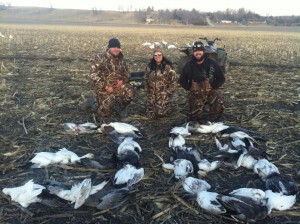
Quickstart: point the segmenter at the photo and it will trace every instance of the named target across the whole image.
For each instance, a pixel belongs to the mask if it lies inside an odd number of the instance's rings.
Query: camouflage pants
[[[134,87],[128,84],[126,84],[121,87],[114,90],[114,92],[110,94],[105,91],[107,90],[100,89],[96,89],[96,96],[98,104],[97,112],[100,116],[105,117],[109,117],[113,113],[115,108],[122,110],[128,106],[128,105],[133,99],[135,95],[136,91]],[[115,112],[119,112],[121,111],[117,111]]]
[[[170,111],[169,110],[169,105],[170,97],[172,96],[165,91],[159,91],[157,94],[157,91],[148,91],[147,96],[147,104],[146,113],[148,117],[163,117],[168,115]]]
[[[194,82],[192,84],[191,91],[189,97],[190,108],[191,118],[193,120],[201,120],[202,118],[205,105],[209,105],[209,120],[211,121],[215,121],[219,119],[222,115],[224,111],[225,107],[224,108],[223,96],[216,90],[211,88],[210,84],[209,84],[208,80],[205,81],[200,83]]]

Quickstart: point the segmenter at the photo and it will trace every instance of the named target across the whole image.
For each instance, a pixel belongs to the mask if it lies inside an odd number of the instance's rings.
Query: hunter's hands
[[[117,88],[121,87],[124,83],[124,81],[122,80],[118,80],[116,86],[115,84],[115,88]]]

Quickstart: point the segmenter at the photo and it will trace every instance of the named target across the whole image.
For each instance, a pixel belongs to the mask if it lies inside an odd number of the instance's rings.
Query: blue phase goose
[[[99,210],[108,210],[117,208],[125,204],[132,196],[133,195],[131,191],[128,187],[124,187],[124,188],[115,189],[111,188],[109,189],[105,189],[96,193],[97,194],[90,195],[85,202],[84,206],[95,207]]]
[[[172,134],[169,139],[169,143],[168,144],[169,148],[173,149],[177,147],[182,147],[184,146],[186,141],[185,140],[183,136],[179,134],[178,135],[176,134]]]
[[[291,180],[289,180],[285,177],[284,177],[280,174],[276,172],[274,172],[268,175],[264,178],[265,184],[266,189],[271,190],[274,192],[279,192],[284,194],[285,195],[297,195],[298,191],[297,186],[295,182]]]
[[[197,178],[191,177],[186,177],[182,183],[182,185],[185,191],[193,195],[197,195],[197,192],[202,191],[206,191],[210,189],[211,187],[210,183],[209,185],[205,180],[202,180]]]
[[[225,208],[226,212],[226,214],[231,216],[239,220],[245,221],[248,222],[255,222],[259,220],[261,220],[267,217],[267,216],[271,211],[270,207],[266,204],[267,200],[257,201],[250,197],[247,197],[239,195],[229,195],[231,196],[223,195],[218,195],[216,198],[219,203]]]
[[[163,164],[163,168],[169,170],[173,170],[174,174],[176,179],[180,179],[184,178],[189,175],[189,174],[194,172],[193,164],[188,160],[184,159],[177,159],[170,163],[165,163]]]
[[[126,164],[123,168],[117,171],[115,175],[113,184],[116,186],[121,187],[130,186],[137,183],[144,178],[144,168],[139,168],[138,170],[135,166],[128,164]]]
[[[104,181],[98,185],[92,186],[92,182],[91,178],[87,178],[82,181],[82,182],[74,184],[70,190],[68,190],[59,186],[48,186],[47,188],[51,194],[53,194],[65,200],[69,201],[74,204],[74,209],[76,209],[80,207],[84,204],[86,200],[89,196],[94,194],[101,190],[108,182],[109,181]]]
[[[254,188],[239,188],[230,192],[229,195],[238,195],[246,197],[249,197],[258,202],[261,202],[266,199],[266,195],[264,191],[260,189]]]
[[[259,175],[258,176],[264,181],[265,180],[267,176],[273,173],[280,173],[278,168],[272,163],[270,162],[266,159],[260,159],[255,164],[253,168],[254,173]]]
[[[214,192],[202,191],[198,191],[196,200],[199,206],[208,213],[217,215],[218,214],[222,214],[226,213],[226,209],[223,206],[217,199],[217,198],[219,195],[218,193]]]
[[[132,137],[126,137],[119,145],[117,151],[118,154],[120,154],[120,153],[128,150],[135,151],[140,153],[142,150],[142,149],[139,144],[135,141],[134,141]]]
[[[183,159],[187,160],[191,162],[193,166],[193,169],[194,175],[197,175],[198,169],[198,163],[201,161],[200,154],[197,150],[191,147],[187,147],[183,146],[184,147],[175,147],[172,151],[172,155],[170,158],[170,160],[171,162],[178,159]]]
[[[118,147],[117,152],[117,154],[115,153],[114,152],[112,158],[115,165],[118,169],[124,167],[124,165],[129,164],[130,164],[138,168],[140,168],[140,157],[139,153],[143,150],[142,149],[138,143],[134,141],[132,137],[126,137],[120,144]]]
[[[122,168],[126,165],[128,164],[132,165],[137,168],[139,168],[141,167],[140,162],[140,156],[136,151],[132,150],[122,150],[124,151],[119,151],[121,152],[117,154],[113,152],[112,159],[114,165],[117,169]]]

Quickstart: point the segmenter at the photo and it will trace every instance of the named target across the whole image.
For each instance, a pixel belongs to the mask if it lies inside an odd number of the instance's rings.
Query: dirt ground
[[[98,158],[108,158],[117,149],[117,145],[104,135],[99,133],[74,135],[65,133],[60,125],[67,122],[81,123],[90,122],[99,122],[93,111],[85,107],[84,98],[94,95],[93,88],[88,78],[89,70],[89,60],[93,53],[100,51],[115,30],[79,30],[68,28],[37,28],[5,27],[7,34],[12,31],[15,39],[2,41],[0,59],[0,101],[1,105],[0,118],[0,154],[1,188],[18,186],[33,178],[36,183],[41,183],[47,178],[72,183],[83,180],[94,171],[98,172],[97,183],[108,178],[112,179],[116,170],[112,169],[102,170],[93,170],[78,166],[49,166],[47,174],[45,169],[22,168],[33,156],[35,152],[56,150],[65,147],[81,156],[91,151]],[[237,36],[205,30],[196,30],[182,38],[181,43],[201,32],[206,32],[211,35],[223,35],[228,41],[227,47],[230,59],[230,70],[226,75],[226,83],[221,89],[226,100],[226,109],[223,122],[230,125],[236,125],[253,131],[266,140],[259,146],[272,155],[272,161],[279,169],[282,174],[296,181],[299,188],[300,176],[299,131],[300,115],[299,96],[300,98],[299,35],[292,36],[284,41],[285,35],[280,41],[286,43],[290,41],[294,45],[299,44],[292,49],[286,49],[277,55],[265,51],[264,61],[258,51],[262,46],[251,45],[251,36],[241,33],[241,43],[234,45]],[[145,133],[145,138],[138,141],[142,147],[141,162],[145,170],[145,178],[135,186],[134,195],[130,201],[121,208],[104,212],[84,206],[75,211],[71,206],[63,208],[51,208],[37,203],[29,206],[25,211],[4,194],[0,192],[0,223],[175,223],[239,223],[230,217],[211,215],[201,210],[194,199],[186,193],[172,175],[162,170],[162,163],[158,156],[168,161],[171,154],[168,144],[169,132],[172,127],[184,123],[187,119],[188,112],[187,93],[180,87],[172,100],[173,112],[171,117],[154,120],[148,119],[145,115],[145,94],[143,89],[139,89],[137,96],[130,106],[129,117],[122,120],[115,115],[108,121],[121,121],[133,124]],[[243,187],[252,187],[263,188],[263,184],[251,170],[240,168],[234,171],[223,169],[217,170],[203,178],[212,185],[212,191],[220,193]],[[124,53],[133,71],[139,71],[145,67],[151,53],[141,48],[141,43],[152,34],[128,30],[130,31],[117,33],[124,44]],[[299,223],[300,210],[298,194],[296,204],[288,211],[274,211],[265,219],[256,223]],[[213,135],[199,134],[187,138],[188,145],[196,147],[202,155],[216,150]],[[167,51],[175,63],[181,55],[176,51]],[[277,39],[269,45],[270,37],[262,39],[262,45],[275,46]],[[173,38],[173,33],[162,34],[158,31],[158,38]],[[293,61],[288,55],[293,52]],[[138,38],[132,39],[135,34]]]

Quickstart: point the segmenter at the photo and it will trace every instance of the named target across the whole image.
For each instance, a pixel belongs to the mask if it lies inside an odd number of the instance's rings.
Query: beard
[[[196,58],[196,62],[201,62],[204,58],[204,53],[200,58],[196,57],[194,58]]]

